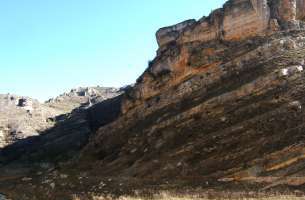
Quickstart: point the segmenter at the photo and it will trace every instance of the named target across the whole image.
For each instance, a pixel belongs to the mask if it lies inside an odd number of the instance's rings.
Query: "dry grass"
[[[222,194],[221,193],[222,196],[215,195],[215,196],[206,194],[190,195],[174,194],[167,192],[161,192],[161,193],[153,195],[146,196],[140,196],[136,197],[130,196],[124,196],[116,198],[109,196],[94,196],[93,195],[92,200],[305,200],[305,196],[285,195],[274,195],[276,194],[262,196],[262,194],[258,195],[256,196],[258,197],[244,197],[240,194],[234,198],[231,193],[226,195]],[[79,197],[76,197],[72,200],[83,200],[83,199]]]
[[[286,196],[282,196],[280,197],[275,197],[257,198],[249,198],[231,199],[227,199],[223,198],[218,200],[300,200],[305,198],[303,197],[296,197]],[[167,197],[163,198],[163,197],[161,198],[156,198],[153,200],[209,200],[211,199],[201,198],[183,197]],[[123,197],[118,200],[147,200],[143,198]],[[100,198],[99,198],[95,200],[105,200]]]

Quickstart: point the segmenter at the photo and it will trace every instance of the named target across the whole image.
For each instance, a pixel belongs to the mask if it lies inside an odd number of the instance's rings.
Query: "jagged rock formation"
[[[56,122],[64,120],[67,117],[64,115],[69,113],[76,108],[83,106],[87,106],[89,107],[102,101],[116,96],[122,93],[121,89],[100,87],[87,87],[85,88],[81,88],[73,89],[68,93],[63,94],[58,97],[49,100],[43,104],[35,100],[28,97],[22,97],[10,94],[0,95],[0,148],[4,147],[17,141],[32,136],[36,136],[54,126]]]
[[[1,171],[5,172],[0,177],[0,191],[13,197],[22,197],[16,191],[23,191],[23,199],[59,197],[63,198],[78,192],[89,195],[92,191],[97,193],[105,191],[103,187],[95,187],[102,180],[110,176],[118,181],[126,180],[130,184],[135,180],[151,180],[158,183],[183,180],[204,183],[206,187],[219,187],[241,182],[262,189],[272,188],[281,185],[287,188],[302,189],[305,185],[304,167],[305,161],[304,157],[305,99],[305,32],[304,28],[305,0],[229,0],[221,9],[215,10],[212,14],[197,21],[189,20],[170,27],[160,29],[156,34],[159,47],[156,57],[133,87],[126,88],[124,94],[97,104],[80,112],[86,116],[85,124],[77,123],[78,128],[69,125],[69,120],[64,120],[57,130],[37,139],[37,143],[30,148],[23,144],[17,144],[5,149],[0,152]],[[61,136],[66,134],[67,123],[71,129],[78,129],[80,134],[92,134],[90,140],[84,140],[78,147],[68,136],[63,140]],[[73,149],[72,154],[60,160],[60,152],[55,147],[66,145],[65,150]],[[45,171],[40,167],[43,162],[56,167]],[[33,164],[38,170],[44,171],[40,175],[33,173]],[[74,160],[64,163],[58,163],[72,156]],[[60,173],[68,174],[69,178],[64,180]],[[50,152],[55,161],[47,159]],[[48,137],[53,138],[48,146]],[[67,140],[69,144],[57,142]],[[31,194],[35,189],[37,196]],[[12,180],[6,178],[17,176]],[[119,181],[116,186],[122,186]]]

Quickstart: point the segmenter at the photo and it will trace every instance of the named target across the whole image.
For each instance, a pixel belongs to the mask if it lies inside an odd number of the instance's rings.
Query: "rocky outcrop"
[[[305,1],[299,0],[297,0],[296,3],[296,10],[297,8],[296,14],[296,18],[300,20],[304,20],[305,18],[304,19],[305,15]]]
[[[57,122],[65,120],[67,114],[73,111],[73,110],[82,106],[86,107],[90,107],[102,101],[116,96],[122,93],[121,89],[100,87],[88,87],[82,88],[73,89],[68,93],[63,94],[58,97],[49,100],[43,104],[35,100],[28,97],[22,97],[10,94],[4,95],[0,95],[0,149],[19,140],[27,138],[31,136],[37,136],[48,129],[53,127]]]
[[[229,0],[223,7],[212,12],[208,17],[204,17],[198,21],[190,20],[180,23],[176,25],[160,29],[157,33],[157,40],[159,45],[158,56],[151,62],[149,67],[139,79],[132,92],[130,92],[130,100],[126,99],[123,109],[124,112],[138,103],[148,99],[167,88],[177,84],[198,72],[199,70],[218,63],[214,61],[221,61],[222,51],[214,47],[202,49],[200,53],[201,60],[205,62],[196,63],[196,68],[189,66],[193,63],[189,63],[190,57],[197,57],[197,61],[199,55],[193,55],[195,50],[191,45],[195,43],[204,43],[208,44],[213,42],[232,43],[258,37],[267,37],[279,31],[292,30],[299,30],[303,29],[302,15],[305,13],[303,0]]]
[[[263,176],[287,176],[286,171],[292,170],[296,163],[303,162],[298,156],[303,154],[293,147],[303,145],[299,142],[302,135],[302,128],[304,124],[303,114],[304,94],[302,89],[304,85],[304,32],[289,32],[276,34],[267,38],[260,38],[248,40],[243,42],[223,44],[214,42],[213,44],[199,43],[187,47],[196,50],[188,59],[186,67],[197,69],[196,73],[168,88],[130,109],[118,119],[112,123],[101,128],[87,148],[88,154],[94,154],[104,161],[116,160],[103,165],[105,171],[140,177],[167,177],[174,174],[178,177],[182,175],[179,170],[182,166],[186,170],[184,176],[203,176],[221,180],[228,178],[236,180],[258,177]],[[206,62],[205,58],[197,57],[204,54],[206,48],[213,47],[222,53],[214,59],[215,63],[205,67],[197,66],[198,62]],[[242,169],[249,170],[257,166],[260,170],[256,174],[244,175]],[[266,152],[266,157],[262,157],[261,152]],[[272,154],[273,161],[269,160]]]
[[[302,9],[303,1],[272,0],[268,1],[232,0],[226,3],[223,8],[215,11],[208,17],[195,22],[191,21],[162,29],[157,34],[157,39],[160,46],[157,56],[138,80],[135,86],[125,93],[122,103],[122,113],[117,120],[99,129],[83,152],[83,157],[95,155],[95,159],[103,163],[99,170],[122,176],[141,177],[156,179],[165,179],[187,177],[200,177],[204,179],[217,180],[219,184],[226,182],[243,181],[254,183],[259,183],[261,187],[273,187],[277,185],[291,185],[301,187],[305,184],[302,167],[304,162],[303,155],[302,130],[305,123],[303,108],[305,103],[303,90],[304,84],[305,35],[302,26]]]
[[[167,27],[162,28],[158,30],[156,34],[158,45],[161,46],[165,45],[171,42],[175,42],[179,37],[184,30],[185,28],[190,27],[196,23],[196,20],[192,19],[194,20],[189,20],[185,21],[173,26]]]
[[[101,102],[88,108],[88,103],[74,111],[75,115],[65,119],[45,135],[11,145],[0,152],[1,171],[0,180],[1,192],[20,199],[20,195],[16,191],[24,190],[22,199],[33,199],[33,191],[40,195],[38,199],[62,198],[78,192],[83,195],[98,194],[105,191],[99,180],[118,180],[116,187],[112,185],[108,188],[124,187],[121,181],[125,180],[126,185],[136,182],[137,186],[141,188],[145,184],[168,186],[172,179],[174,186],[187,180],[193,184],[198,182],[201,188],[218,188],[243,185],[250,186],[256,190],[269,188],[304,189],[305,183],[304,168],[305,158],[304,154],[305,102],[305,32],[303,28],[304,0],[229,0],[222,8],[213,11],[211,15],[198,21],[190,20],[171,27],[162,28],[156,33],[159,46],[157,55],[134,86],[125,88],[123,94]],[[72,91],[73,96],[87,96],[85,91]],[[63,151],[72,153],[68,155],[60,156]],[[55,167],[43,167],[45,162]],[[31,147],[26,147],[26,141],[30,141]],[[39,175],[32,172],[41,171]]]
[[[246,38],[260,35],[266,33],[269,24],[270,16],[270,10],[266,0],[250,0],[246,1],[230,1],[224,6],[223,11],[224,13],[223,20],[220,25],[223,28],[219,34],[223,33],[222,38],[226,41],[237,40],[241,40]]]
[[[180,43],[185,43],[199,41],[223,40],[224,41],[240,40],[251,37],[261,35],[268,35],[272,29],[270,30],[272,23],[277,23],[281,25],[280,29],[294,28],[298,28],[301,21],[304,17],[304,0],[230,0],[225,4],[223,8],[215,10],[208,17],[204,17],[198,21],[190,20],[180,23],[176,25],[160,29],[157,33],[157,40],[160,47],[162,47],[174,41]]]
[[[19,139],[8,145],[0,151],[0,167],[7,164],[12,167],[7,171],[14,170],[15,162],[20,163],[26,166],[29,165],[36,166],[34,165],[42,166],[46,165],[51,167],[57,162],[73,157],[77,151],[79,151],[87,142],[91,131],[89,123],[87,119],[87,113],[85,108],[80,109],[78,108],[68,114],[62,116],[63,120],[57,121],[53,126],[48,129],[43,130],[37,135],[29,136],[23,139]],[[28,170],[25,167],[24,170]]]
[[[1,148],[18,140],[23,139],[30,136],[39,135],[41,131],[45,130],[53,126],[54,124],[53,122],[48,120],[48,119],[58,115],[62,114],[62,112],[58,110],[49,107],[41,104],[36,100],[26,97],[21,97],[14,95],[8,94],[6,95],[0,95],[0,148]]]
[[[64,110],[67,113],[80,106],[91,106],[102,101],[116,96],[122,93],[122,90],[116,88],[106,87],[102,87],[98,86],[96,87],[81,87],[74,89],[73,89],[69,92],[62,94],[59,96],[53,99],[48,100],[45,104],[49,106],[60,110]]]

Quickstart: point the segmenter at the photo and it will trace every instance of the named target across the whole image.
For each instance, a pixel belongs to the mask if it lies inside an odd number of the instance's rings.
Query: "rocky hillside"
[[[26,97],[21,97],[14,95],[6,94],[8,95],[0,95],[0,148],[12,143],[18,140],[23,139],[30,136],[39,135],[39,131],[40,132],[53,126],[54,124],[52,120],[47,120],[64,113],[59,110],[54,109],[42,104],[41,104],[36,100]]]
[[[91,106],[104,100],[117,96],[117,95],[122,93],[122,90],[116,88],[106,87],[102,87],[98,86],[96,87],[78,87],[80,88],[73,89],[69,92],[62,94],[59,96],[53,99],[48,100],[48,101],[44,103],[48,106],[56,109],[65,111],[67,113],[80,106],[84,105]]]
[[[272,189],[298,191],[303,194],[305,183],[305,158],[304,154],[305,102],[305,28],[303,20],[305,16],[305,0],[229,0],[223,7],[212,12],[210,16],[197,20],[189,20],[176,25],[160,29],[156,34],[159,47],[156,57],[133,87],[126,88],[124,94],[101,102],[92,107],[81,112],[86,116],[86,126],[78,121],[79,129],[70,121],[75,115],[59,124],[45,136],[31,141],[31,148],[25,143],[16,144],[4,149],[0,152],[1,171],[0,180],[0,192],[17,199],[57,199],[79,197],[92,200],[92,196],[107,193],[119,195],[141,189],[154,188],[167,189],[185,187],[195,187],[224,190],[252,190],[256,191]],[[77,149],[71,133],[71,128],[80,134],[90,132],[90,140],[85,140]],[[62,158],[61,153],[63,149],[57,150],[65,144],[64,152],[73,148],[73,153]],[[66,135],[65,140],[56,140],[61,135]],[[83,130],[84,126],[90,129]]]
[[[44,103],[41,103],[34,99],[8,94],[4,95],[0,95],[0,148],[4,147],[17,141],[32,136],[36,136],[54,126],[57,122],[65,119],[65,114],[71,113],[74,109],[82,106],[89,107],[99,102],[116,96],[121,93],[120,89],[99,87],[88,87],[86,88],[81,88],[73,89],[68,93],[63,94],[58,97],[51,99]]]

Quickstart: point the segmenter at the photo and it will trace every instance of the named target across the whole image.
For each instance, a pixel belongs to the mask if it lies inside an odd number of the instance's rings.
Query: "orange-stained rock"
[[[161,47],[173,41],[177,40],[178,43],[184,43],[198,41],[208,41],[220,39],[231,40],[241,39],[265,33],[268,28],[270,16],[270,10],[267,4],[267,0],[231,0],[226,3],[222,9],[218,9],[212,12],[208,17],[204,17],[197,22],[193,20],[183,22],[173,26],[160,29],[157,33],[157,40],[160,47]]]
[[[278,23],[281,27],[281,29],[294,28],[299,28],[299,21],[305,18],[305,0],[229,0],[223,7],[212,12],[208,17],[204,17],[198,21],[192,20],[188,20],[178,24],[160,29],[157,33],[157,39],[160,49],[172,42],[176,42],[180,44],[198,41],[205,42],[216,40],[223,40],[228,41],[245,39],[250,37],[261,36],[267,34],[271,31],[274,31],[274,26]]]
[[[304,18],[305,14],[305,0],[228,0],[222,8],[215,10],[207,17],[202,17],[199,21],[193,20],[188,20],[178,24],[160,29],[156,34],[157,39],[159,46],[158,55],[150,64],[150,65],[140,78],[130,95],[132,96],[132,103],[127,99],[122,107],[124,111],[142,101],[148,99],[169,87],[175,86],[179,81],[183,81],[193,74],[212,66],[218,66],[222,60],[220,59],[223,55],[221,48],[217,50],[212,48],[194,49],[189,50],[188,46],[192,46],[193,43],[207,44],[211,43],[240,41],[261,36],[266,36],[285,29],[299,28],[299,20]],[[196,56],[192,56],[195,52]]]
[[[160,47],[158,55],[150,64],[148,68],[138,80],[134,88],[129,95],[131,98],[125,99],[122,108],[123,112],[127,112],[132,107],[156,95],[167,88],[174,86],[192,75],[209,67],[220,65],[223,52],[214,48],[206,48],[196,51],[192,48],[189,48],[186,44],[197,42],[202,44],[211,42],[224,40],[228,41],[245,39],[266,33],[269,27],[270,10],[267,4],[267,0],[230,0],[225,4],[223,8],[213,11],[208,17],[204,17],[198,21],[192,20],[188,20],[173,26],[162,28],[156,33],[157,41]]]
[[[296,12],[296,16],[298,20],[304,20],[305,18],[305,1],[303,0],[297,0],[296,3],[296,7],[297,11]]]
[[[223,27],[224,37],[223,35],[224,40],[239,40],[262,34],[264,34],[268,28],[269,21],[270,17],[270,10],[267,4],[267,0],[237,0],[235,1],[229,1],[224,7],[224,12]]]
[[[222,30],[221,26],[222,22],[223,14],[222,8],[217,10],[213,11],[209,17],[204,17],[198,21],[196,25],[191,28],[186,28],[179,38],[177,42],[180,43],[186,43],[198,41],[208,41],[220,39]]]
[[[291,21],[296,20],[296,0],[282,0],[280,1],[279,2],[278,8],[279,10],[279,16],[282,21]]]

